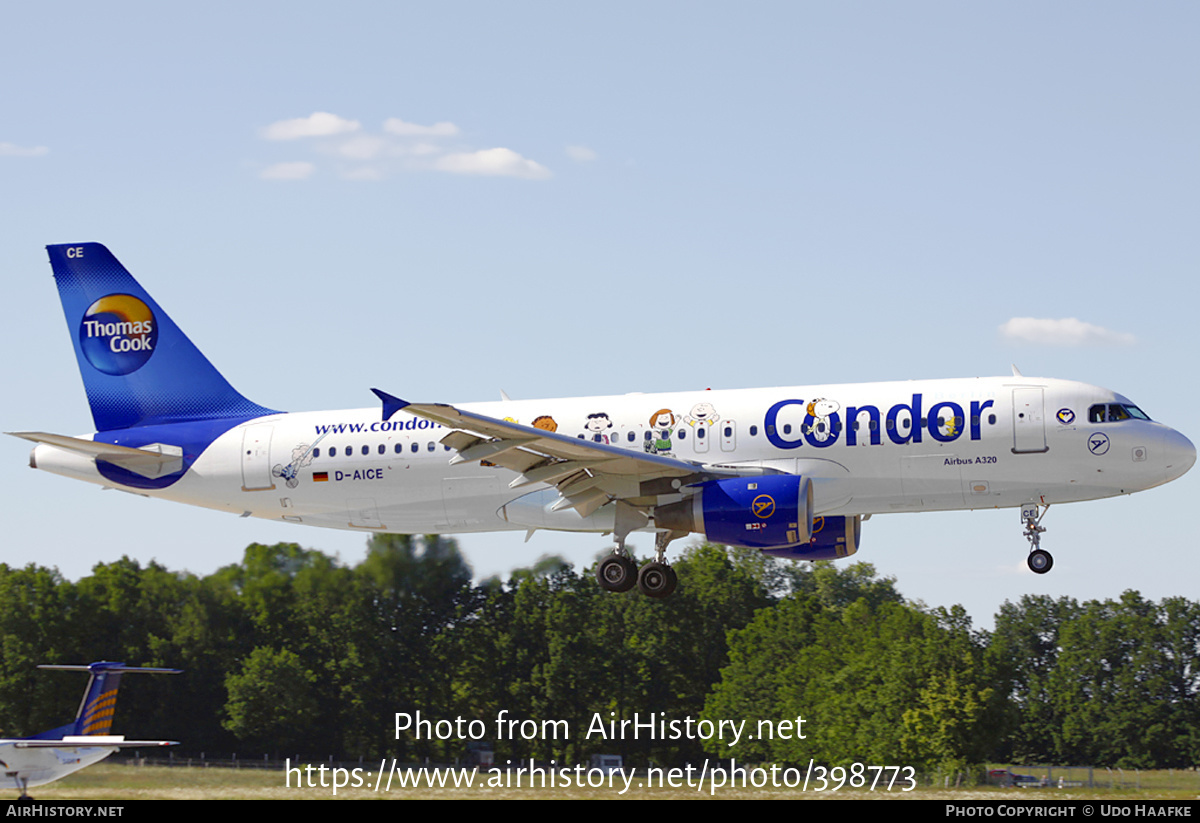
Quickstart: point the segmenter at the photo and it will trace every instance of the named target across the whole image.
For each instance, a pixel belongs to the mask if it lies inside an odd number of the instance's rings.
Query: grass
[[[335,799],[664,799],[893,799],[1031,801],[1096,799],[1113,801],[1200,800],[1200,789],[1166,788],[1200,781],[1194,773],[1181,780],[1180,772],[1142,772],[1142,789],[1003,789],[992,787],[977,787],[966,789],[938,789],[923,787],[911,792],[846,790],[820,793],[786,788],[770,789],[718,787],[713,794],[707,785],[701,793],[693,788],[637,788],[637,784],[622,796],[620,779],[617,788],[509,788],[499,787],[399,789],[394,783],[390,791],[376,792],[367,788],[340,788]],[[289,800],[334,799],[332,788],[287,788],[284,772],[253,769],[140,767],[101,764],[30,792],[37,799],[79,799],[118,801],[143,799],[204,800],[237,799]]]

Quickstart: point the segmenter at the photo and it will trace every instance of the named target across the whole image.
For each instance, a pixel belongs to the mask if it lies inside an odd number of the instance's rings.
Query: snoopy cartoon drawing
[[[814,420],[814,424],[806,428],[806,433],[812,434],[814,438],[823,442],[833,435],[832,426],[829,417],[841,409],[839,402],[823,398],[816,398],[807,405],[807,412]]]

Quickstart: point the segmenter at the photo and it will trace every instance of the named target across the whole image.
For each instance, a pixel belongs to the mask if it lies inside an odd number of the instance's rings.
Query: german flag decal
[[[328,482],[328,472],[313,472],[313,482]]]

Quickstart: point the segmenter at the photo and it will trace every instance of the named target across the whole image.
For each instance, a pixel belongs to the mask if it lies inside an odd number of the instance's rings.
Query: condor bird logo
[[[775,502],[770,495],[763,494],[754,498],[751,504],[751,509],[754,516],[763,519],[768,519],[775,512]]]

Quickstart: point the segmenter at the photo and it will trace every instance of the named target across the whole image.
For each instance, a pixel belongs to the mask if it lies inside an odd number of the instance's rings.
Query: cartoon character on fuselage
[[[818,441],[825,441],[830,437],[832,432],[830,416],[840,410],[841,406],[838,402],[824,398],[817,398],[807,405],[807,413],[814,418],[814,424],[807,428],[807,432],[812,434]]]
[[[647,441],[647,452],[665,455],[671,455],[673,428],[676,422],[676,417],[670,409],[664,408],[654,412],[649,419],[649,425],[653,434],[652,440]]]
[[[720,420],[720,416],[716,411],[712,404],[707,402],[701,402],[694,405],[688,414],[684,416],[683,421],[687,426],[694,427],[701,425],[714,425]]]
[[[594,442],[610,443],[610,439],[606,431],[613,428],[613,424],[607,413],[594,413],[588,415],[587,421],[585,427],[588,432],[592,433]]]

